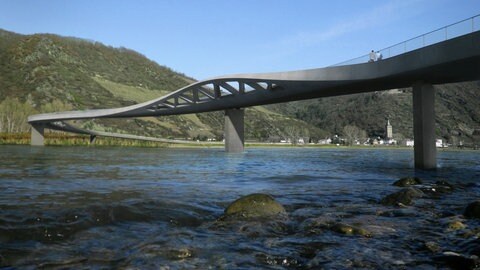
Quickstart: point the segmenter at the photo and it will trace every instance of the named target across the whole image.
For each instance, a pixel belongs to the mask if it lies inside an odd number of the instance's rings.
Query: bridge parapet
[[[409,52],[418,49],[457,37],[467,34],[475,32],[480,30],[480,14],[475,16],[474,16],[452,24],[443,27],[404,41],[377,51],[377,56],[381,54],[381,59],[385,59]],[[366,63],[370,61],[370,54],[366,54],[359,57],[348,60],[332,65],[333,66],[340,66]]]

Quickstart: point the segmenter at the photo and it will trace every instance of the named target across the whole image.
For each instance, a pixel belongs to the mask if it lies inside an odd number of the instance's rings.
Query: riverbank
[[[122,146],[145,147],[166,147],[169,145],[167,143],[159,142],[135,140],[117,138],[105,137],[96,137],[94,144],[90,143],[90,136],[86,135],[68,135],[52,133],[47,133],[45,136],[45,145],[50,146]],[[30,133],[19,133],[17,134],[0,134],[0,145],[30,145]]]
[[[201,141],[189,143],[171,143],[151,141],[127,139],[110,137],[104,137],[100,136],[96,138],[94,143],[90,143],[90,136],[86,135],[70,135],[55,133],[47,133],[45,136],[45,146],[89,146],[128,147],[141,147],[164,148],[224,148],[224,142],[207,142]],[[413,150],[413,147],[401,146],[379,145],[352,145],[352,146],[328,144],[297,144],[279,143],[257,142],[245,142],[245,148],[311,148],[334,149],[396,149]],[[0,133],[0,145],[30,145],[30,133],[16,133],[12,134],[4,133]],[[438,148],[438,151],[461,151],[470,150],[475,151],[479,149],[450,147],[448,148]]]

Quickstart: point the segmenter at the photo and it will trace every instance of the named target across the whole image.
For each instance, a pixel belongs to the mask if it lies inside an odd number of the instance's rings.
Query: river
[[[414,171],[413,166],[413,150],[391,149],[251,148],[241,154],[229,154],[220,149],[203,149],[0,146],[0,269],[286,269],[406,269],[435,269],[448,266],[441,256],[450,251],[468,257],[479,252],[479,220],[463,218],[462,213],[467,205],[480,197],[480,151],[439,151],[438,156],[439,169],[432,171]],[[217,221],[231,201],[252,193],[268,193],[284,206],[289,218],[276,221],[255,221],[219,226]],[[455,187],[452,191],[421,197],[408,207],[385,206],[379,203],[382,198],[400,189],[391,183],[405,176],[419,176],[427,186],[444,179]],[[317,226],[323,219],[361,227],[370,232],[369,236],[343,234]],[[451,229],[451,221],[460,221],[466,228]]]

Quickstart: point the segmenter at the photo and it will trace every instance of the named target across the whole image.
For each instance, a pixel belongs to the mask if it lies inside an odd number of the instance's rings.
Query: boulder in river
[[[172,260],[180,260],[192,257],[193,255],[193,253],[191,249],[187,248],[181,248],[179,249],[171,249],[167,251],[167,257]]]
[[[440,186],[449,187],[452,191],[454,188],[454,186],[452,184],[445,180],[439,180],[438,182],[437,180],[435,184],[438,186]]]
[[[426,242],[425,242],[423,247],[422,248],[431,252],[432,253],[437,253],[442,250],[439,244],[433,241],[428,241]]]
[[[410,188],[406,188],[394,193],[387,196],[380,201],[381,204],[386,205],[398,206],[399,205],[411,205],[413,201],[413,199],[418,198],[423,196],[424,194],[420,189],[409,187]]]
[[[357,227],[342,223],[335,223],[329,228],[333,231],[341,234],[350,235],[358,235],[367,237],[371,237],[371,233],[366,230],[362,228]]]
[[[276,201],[273,197],[267,194],[255,193],[240,198],[233,202],[225,209],[224,214],[224,218],[228,218],[233,217],[239,219],[250,219],[272,217],[286,215],[286,211],[283,206]]]
[[[437,193],[446,193],[451,192],[454,190],[454,186],[450,183],[444,180],[440,180],[435,183],[434,187]]]
[[[445,264],[452,269],[466,270],[471,269],[478,269],[476,268],[480,266],[479,258],[475,256],[469,257],[453,252],[444,252],[442,255],[435,257],[435,261]]]
[[[464,216],[468,218],[480,218],[480,200],[477,200],[477,201],[470,203],[466,208],[464,212]]]
[[[402,178],[393,183],[394,186],[403,187],[409,187],[407,186],[422,184],[422,182],[420,178],[416,177],[405,177],[403,178]]]
[[[450,222],[449,221],[447,229],[450,231],[454,231],[461,230],[466,228],[466,225],[461,222],[462,221],[456,220],[454,220]]]

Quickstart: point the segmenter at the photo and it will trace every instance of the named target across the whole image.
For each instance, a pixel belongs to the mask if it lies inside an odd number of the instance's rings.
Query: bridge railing
[[[466,19],[435,30],[413,38],[383,49],[374,51],[384,59],[396,56],[414,50],[450,39],[480,30],[480,14]],[[336,64],[331,66],[339,66],[356,64],[365,63],[370,61],[370,54],[368,53],[359,57]]]

